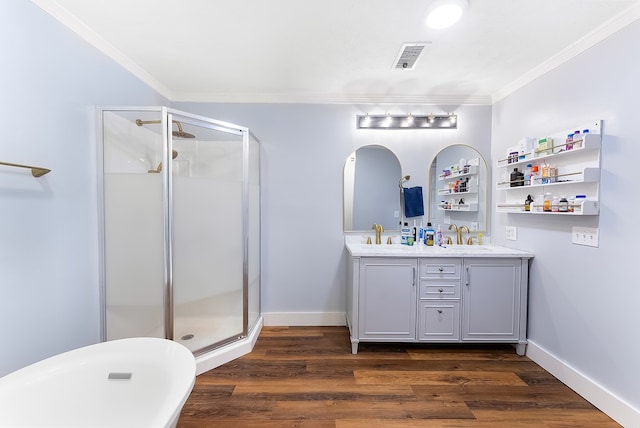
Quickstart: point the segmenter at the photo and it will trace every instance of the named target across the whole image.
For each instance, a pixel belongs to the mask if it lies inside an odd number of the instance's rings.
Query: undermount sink
[[[475,251],[487,251],[491,250],[491,247],[487,245],[447,245],[446,248],[455,251],[462,251],[466,252]]]

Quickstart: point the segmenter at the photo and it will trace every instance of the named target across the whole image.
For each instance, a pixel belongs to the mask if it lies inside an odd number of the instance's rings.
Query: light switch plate
[[[506,226],[505,228],[506,238],[507,240],[511,240],[513,241],[517,240],[517,228],[513,226]]]
[[[587,246],[598,247],[599,245],[599,228],[577,227],[574,226],[572,230],[572,243],[574,244]]]

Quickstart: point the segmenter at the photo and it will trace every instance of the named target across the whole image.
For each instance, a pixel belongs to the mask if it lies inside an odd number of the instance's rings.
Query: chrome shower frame
[[[106,278],[105,249],[105,214],[104,169],[104,151],[105,147],[103,118],[104,112],[155,112],[162,116],[160,122],[162,133],[162,168],[159,167],[157,172],[162,175],[164,246],[164,278],[163,301],[164,337],[174,341],[174,314],[173,247],[173,182],[171,178],[173,173],[172,161],[174,150],[171,136],[175,116],[179,117],[179,123],[190,124],[242,137],[243,150],[242,195],[242,234],[243,256],[242,268],[243,312],[242,332],[237,336],[210,345],[193,353],[197,357],[219,347],[247,337],[250,333],[251,328],[261,324],[260,291],[257,297],[258,318],[252,326],[249,325],[249,210],[250,201],[249,164],[250,138],[259,144],[259,139],[246,127],[162,106],[101,106],[96,108],[97,124],[97,170],[99,238],[100,255],[99,259],[100,285],[100,295],[101,341],[107,341]],[[258,198],[258,211],[261,204]],[[258,223],[259,231],[262,226]],[[258,271],[258,284],[260,275]]]

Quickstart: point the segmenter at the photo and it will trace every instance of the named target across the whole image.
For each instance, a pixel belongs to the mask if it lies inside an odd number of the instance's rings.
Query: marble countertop
[[[382,257],[451,257],[490,257],[497,258],[504,257],[533,258],[534,254],[526,251],[495,245],[449,245],[441,247],[421,245],[417,245],[409,246],[396,243],[390,244],[386,244],[386,236],[383,240],[383,243],[379,245],[373,244],[367,244],[356,237],[346,237],[345,242],[346,248],[353,257],[361,257],[373,256]]]

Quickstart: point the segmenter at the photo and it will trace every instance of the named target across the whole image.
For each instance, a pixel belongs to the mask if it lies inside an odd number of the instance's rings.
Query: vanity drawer
[[[455,300],[438,302],[425,300],[420,302],[418,310],[418,340],[423,341],[445,342],[450,341],[456,342],[460,340],[460,302]]]
[[[462,264],[461,259],[453,258],[439,258],[437,259],[420,259],[419,268],[420,278],[460,278]]]
[[[420,290],[419,299],[458,299],[460,296],[460,279],[454,279],[452,280],[420,280]]]

